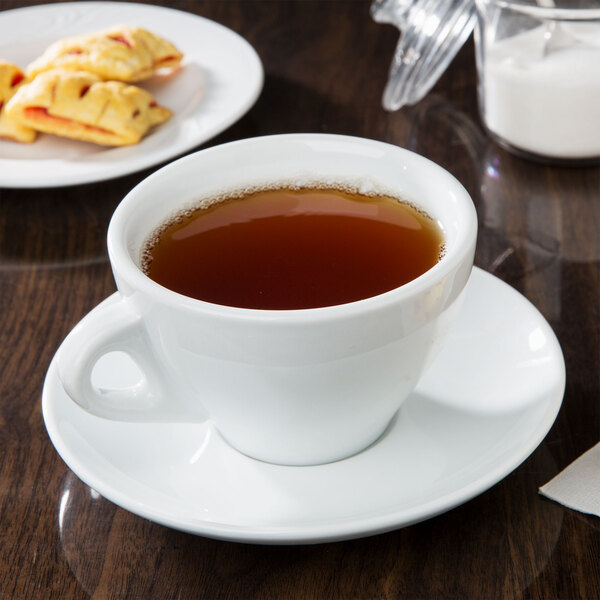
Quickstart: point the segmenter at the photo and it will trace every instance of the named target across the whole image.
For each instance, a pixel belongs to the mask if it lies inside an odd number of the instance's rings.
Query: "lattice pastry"
[[[6,138],[20,142],[29,143],[33,142],[36,136],[35,130],[22,124],[8,116],[5,109],[8,102],[23,84],[25,76],[19,67],[9,62],[0,61],[0,137]]]
[[[37,59],[28,66],[27,74],[31,79],[44,70],[59,68],[92,72],[106,80],[115,80],[129,82],[141,81],[151,76],[161,69],[177,67],[181,62],[183,55],[172,43],[153,33],[138,27],[120,25],[99,32],[65,38],[54,43]]]
[[[152,94],[135,86],[115,81],[105,82],[97,76],[89,73],[57,69],[41,73],[32,82],[21,87],[5,107],[8,115],[24,125],[46,133],[113,146],[135,144],[146,134],[150,127],[166,121],[172,114],[170,110],[157,104]]]

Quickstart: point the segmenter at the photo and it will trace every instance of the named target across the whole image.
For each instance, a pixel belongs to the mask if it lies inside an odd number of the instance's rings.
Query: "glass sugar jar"
[[[600,159],[600,6],[597,1],[551,0],[476,0],[477,20],[475,31],[479,105],[482,120],[490,135],[499,143],[516,154],[546,162],[573,164],[597,163]]]

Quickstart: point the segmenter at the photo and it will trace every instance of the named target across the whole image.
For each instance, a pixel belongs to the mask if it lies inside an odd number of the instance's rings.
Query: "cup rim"
[[[400,301],[409,301],[458,267],[469,255],[469,251],[475,244],[477,232],[477,214],[471,197],[462,184],[449,172],[429,159],[412,151],[386,142],[353,136],[317,133],[292,133],[261,136],[241,139],[200,150],[176,160],[160,168],[138,183],[121,201],[115,210],[109,224],[107,236],[108,253],[112,269],[128,282],[134,293],[139,290],[154,297],[163,304],[176,304],[178,308],[232,319],[291,322],[318,319],[344,318],[360,312],[384,308]],[[213,152],[220,152],[229,147],[250,146],[263,143],[281,143],[317,140],[357,143],[377,147],[421,163],[426,169],[434,170],[443,177],[457,197],[461,198],[465,216],[465,225],[461,234],[460,248],[447,252],[435,265],[416,278],[394,289],[363,299],[336,305],[297,309],[258,309],[222,305],[189,297],[169,289],[154,281],[142,271],[130,254],[125,236],[125,228],[129,210],[141,210],[137,207],[131,208],[140,196],[146,193],[158,179],[171,176],[188,163],[194,162]]]

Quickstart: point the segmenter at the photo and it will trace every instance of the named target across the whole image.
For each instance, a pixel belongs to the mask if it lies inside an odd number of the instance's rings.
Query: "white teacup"
[[[382,142],[336,135],[290,134],[243,140],[197,152],[159,170],[136,186],[117,207],[108,231],[108,252],[121,300],[91,313],[68,335],[59,352],[58,367],[63,386],[74,401],[94,415],[110,419],[137,422],[160,421],[195,422],[210,419],[223,437],[234,447],[251,457],[280,464],[303,465],[329,462],[356,454],[378,439],[412,390],[453,324],[472,267],[477,228],[476,212],[467,191],[448,172],[421,156]],[[229,190],[293,182],[313,183],[326,181],[390,193],[420,207],[440,224],[445,240],[445,253],[438,263],[418,278],[394,290],[367,299],[336,306],[297,310],[256,310],[217,305],[182,296],[153,282],[140,268],[141,248],[151,233],[181,209]],[[117,390],[98,390],[92,384],[92,369],[101,356],[116,349],[128,353],[139,366],[144,378],[135,386]]]

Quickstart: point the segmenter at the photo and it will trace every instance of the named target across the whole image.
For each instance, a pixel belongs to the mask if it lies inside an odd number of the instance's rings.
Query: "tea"
[[[368,298],[389,291],[414,279],[435,265],[443,252],[443,234],[435,221],[408,203],[383,195],[365,195],[352,190],[323,188],[288,188],[256,190],[188,211],[160,228],[145,247],[142,269],[154,281],[178,293],[204,301],[233,307],[282,310],[315,308],[342,304]]]

